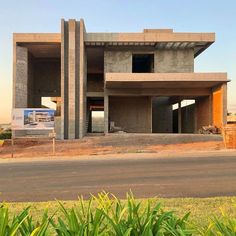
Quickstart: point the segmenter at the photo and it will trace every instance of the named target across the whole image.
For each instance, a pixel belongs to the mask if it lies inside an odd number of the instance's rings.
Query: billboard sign
[[[12,125],[12,130],[49,130],[54,129],[54,120],[55,110],[51,109],[37,108],[14,108],[12,111],[12,120],[11,127]]]

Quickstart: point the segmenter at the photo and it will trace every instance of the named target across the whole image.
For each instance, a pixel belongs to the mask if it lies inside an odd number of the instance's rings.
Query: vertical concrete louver
[[[83,20],[78,21],[74,20],[66,21],[62,20],[61,25],[61,92],[62,90],[61,125],[62,129],[61,137],[68,139],[82,138],[86,132],[84,122],[86,118],[86,57],[84,43],[84,37],[85,29]]]

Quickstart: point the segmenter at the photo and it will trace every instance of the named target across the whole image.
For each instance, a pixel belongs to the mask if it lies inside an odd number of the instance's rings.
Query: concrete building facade
[[[61,19],[61,33],[28,33],[24,34],[18,33],[14,34],[13,47],[13,108],[37,108],[42,107],[42,97],[49,97],[57,104],[56,131],[58,139],[74,139],[81,138],[92,131],[94,112],[99,111],[103,114],[104,132],[106,134],[115,130],[121,130],[131,133],[197,133],[202,126],[213,125],[220,127],[227,122],[227,73],[194,73],[194,59],[198,56],[215,41],[215,33],[177,33],[170,29],[146,29],[141,33],[90,33],[86,32],[84,21],[66,20]],[[184,104],[183,101],[191,100],[191,103]]]

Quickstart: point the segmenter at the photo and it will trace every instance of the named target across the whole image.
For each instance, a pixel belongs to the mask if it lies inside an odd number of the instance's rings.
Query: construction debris
[[[200,130],[199,128],[199,133],[202,134],[221,134],[221,131],[218,127],[209,125],[210,126],[203,126]]]
[[[111,121],[110,124],[110,131],[111,133],[120,132],[118,133],[123,132],[124,132],[124,129],[121,127],[115,126],[115,122]]]

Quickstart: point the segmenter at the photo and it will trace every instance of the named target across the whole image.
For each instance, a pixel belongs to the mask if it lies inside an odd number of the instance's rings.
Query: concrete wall
[[[196,104],[195,115],[196,119],[195,122],[196,131],[197,131],[203,127],[201,126],[207,126],[211,124],[212,124],[211,113],[211,100],[210,96],[206,96],[208,97],[203,97],[196,99]]]
[[[33,71],[33,77],[29,77],[29,81],[33,80],[32,84],[33,89],[33,93],[31,93],[31,97],[32,96],[31,100],[33,100],[32,106],[35,107],[40,107],[41,105],[41,97],[59,97],[61,96],[60,71],[60,59],[30,59],[33,60]]]
[[[118,72],[116,73],[123,72],[132,73],[132,55],[131,51],[105,51],[104,54],[104,69],[105,73],[108,72]]]
[[[103,92],[104,90],[104,84],[103,75],[101,74],[88,74],[87,81],[87,91],[90,92]]]
[[[113,121],[115,122],[115,126],[122,127],[126,132],[135,133],[151,133],[152,131],[151,112],[151,98],[149,97],[109,97],[109,121]]]
[[[32,53],[28,53],[28,107],[34,107],[34,61],[34,57],[30,54]]]
[[[157,72],[164,73],[186,72],[193,72],[194,70],[194,50],[192,49],[187,49],[183,50],[156,50],[154,56],[154,72],[157,73]]]
[[[164,50],[158,49],[160,50],[153,51],[154,55],[154,72],[156,73],[161,72],[159,73],[190,72],[194,71],[194,49],[174,50]],[[115,73],[123,72],[132,73],[132,53],[138,53],[134,50],[132,51],[104,51],[104,66],[105,72],[117,72]]]
[[[194,133],[195,131],[195,104],[191,104],[193,105],[186,106],[181,108],[181,125],[182,133]]]
[[[173,105],[169,104],[169,98],[167,97],[153,97],[152,102],[152,132],[155,133],[172,133],[173,131],[173,125],[172,120],[173,122],[172,106]]]
[[[16,44],[15,49],[15,56],[14,54],[15,59],[14,63],[14,67],[15,73],[14,71],[13,91],[13,107],[16,108],[27,108],[28,106],[28,52],[27,48],[18,46]]]

